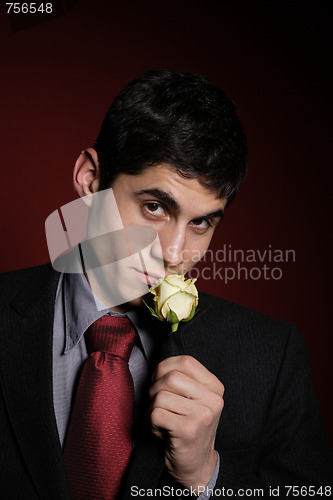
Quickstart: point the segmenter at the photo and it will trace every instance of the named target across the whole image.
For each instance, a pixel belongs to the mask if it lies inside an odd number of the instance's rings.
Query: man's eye
[[[159,203],[155,202],[144,203],[144,209],[146,213],[156,216],[163,215],[165,211],[163,206]]]
[[[212,225],[209,220],[205,218],[200,218],[202,219],[196,219],[191,221],[191,225],[195,226],[196,228],[203,229],[207,229],[210,227],[212,227]]]

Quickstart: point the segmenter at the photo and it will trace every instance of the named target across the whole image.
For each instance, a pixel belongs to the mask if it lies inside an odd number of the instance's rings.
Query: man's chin
[[[131,300],[118,306],[111,307],[111,310],[123,313],[125,313],[132,309],[141,308],[144,306],[143,300],[147,301],[148,300],[150,295],[148,291],[146,294],[137,298]]]

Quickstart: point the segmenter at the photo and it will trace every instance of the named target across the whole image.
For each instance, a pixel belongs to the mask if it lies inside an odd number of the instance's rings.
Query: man
[[[167,323],[158,323],[143,305],[140,295],[111,305],[93,284],[95,274],[83,266],[82,273],[60,273],[47,266],[5,274],[2,279],[0,376],[1,386],[1,452],[0,485],[1,498],[32,498],[63,499],[76,498],[115,498],[112,488],[105,491],[108,469],[100,485],[90,474],[96,457],[82,465],[79,454],[85,454],[84,411],[76,418],[77,399],[81,393],[81,379],[89,359],[87,333],[104,316],[129,320],[136,333],[136,342],[130,354],[129,366],[134,383],[135,415],[132,446],[116,491],[117,498],[172,496],[200,495],[201,499],[235,495],[289,496],[291,486],[312,496],[329,496],[332,473],[332,459],[310,377],[308,356],[300,336],[294,328],[250,310],[204,294],[199,295],[199,310],[190,322],[181,324],[177,332],[170,335]],[[146,73],[126,87],[109,109],[95,146],[81,153],[74,167],[74,185],[78,193],[93,209],[89,217],[87,244],[99,236],[115,214],[102,202],[101,218],[95,218],[96,196],[111,188],[123,227],[152,228],[158,235],[165,274],[186,274],[207,249],[214,231],[242,183],[246,172],[246,141],[233,104],[223,93],[200,76],[158,70]],[[134,269],[134,274],[145,283],[152,284],[157,274]],[[93,448],[98,438],[94,433],[86,438]],[[121,289],[123,274],[111,285]],[[76,256],[82,257],[83,242]],[[79,471],[73,480],[73,470]]]

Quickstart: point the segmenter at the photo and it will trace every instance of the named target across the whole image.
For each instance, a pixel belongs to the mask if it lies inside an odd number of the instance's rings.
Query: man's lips
[[[148,274],[148,272],[146,271],[141,271],[135,268],[133,268],[133,270],[140,281],[144,282],[145,283],[150,287],[159,279],[160,279],[161,276],[159,275]]]

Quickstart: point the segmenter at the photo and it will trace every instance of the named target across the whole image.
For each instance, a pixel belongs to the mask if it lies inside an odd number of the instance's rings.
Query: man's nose
[[[186,237],[186,229],[179,225],[175,225],[164,228],[158,233],[162,249],[163,257],[166,269],[170,272],[181,272],[178,268],[181,266],[184,260],[184,253]]]

